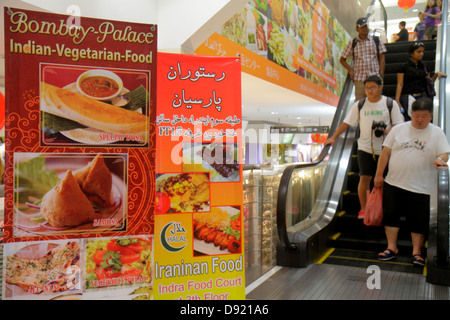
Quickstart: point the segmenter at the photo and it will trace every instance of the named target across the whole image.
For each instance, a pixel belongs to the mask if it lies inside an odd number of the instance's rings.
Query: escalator
[[[383,227],[369,227],[363,224],[363,220],[358,220],[357,215],[360,209],[357,191],[359,176],[357,153],[357,143],[354,142],[352,154],[347,173],[347,178],[339,204],[339,209],[335,223],[335,228],[330,240],[330,249],[320,262],[331,264],[363,267],[366,268],[375,263],[382,270],[423,274],[424,268],[413,265],[411,261],[412,244],[410,236],[403,225],[400,229],[398,244],[399,254],[395,260],[383,262],[377,260],[377,254],[386,249],[387,243]],[[411,42],[386,43],[387,52],[385,54],[386,65],[383,89],[383,95],[396,99],[395,95],[397,83],[397,68],[408,60],[408,52]],[[434,71],[436,52],[436,40],[423,41],[425,48],[425,54],[423,60],[427,65],[432,66]],[[421,255],[426,257],[426,247]]]
[[[277,265],[289,267],[304,268],[313,263],[336,264],[366,268],[370,265],[378,265],[380,269],[410,273],[427,274],[427,282],[449,286],[450,279],[448,255],[449,229],[448,216],[449,212],[448,199],[448,168],[439,169],[439,182],[438,211],[431,220],[428,244],[423,256],[427,256],[426,269],[414,267],[411,261],[412,248],[409,234],[404,232],[399,235],[399,252],[405,253],[392,262],[380,262],[377,258],[378,252],[383,251],[387,245],[382,227],[368,227],[355,217],[359,209],[359,202],[355,193],[358,180],[357,160],[354,155],[356,147],[356,129],[350,128],[337,139],[331,150],[325,147],[317,161],[308,165],[292,165],[285,170],[281,179],[278,196],[277,211],[277,219],[279,238],[277,254]],[[328,156],[328,161],[323,181],[312,210],[305,219],[293,225],[287,225],[286,221],[290,221],[289,206],[286,201],[292,175],[297,171],[318,165]],[[395,96],[396,64],[406,60],[400,52],[394,53],[399,47],[393,46],[389,50],[393,55],[386,58],[385,96]],[[348,77],[329,133],[333,133],[341,122],[352,105],[353,85]],[[445,105],[445,83],[439,86],[439,95],[435,99],[438,105]],[[426,48],[431,52],[437,45],[431,41],[426,43]],[[427,54],[425,59],[430,65],[429,60],[433,54]],[[440,56],[446,57],[445,51],[440,51]],[[440,107],[439,112],[439,124],[442,117]],[[446,70],[441,64],[440,70]]]

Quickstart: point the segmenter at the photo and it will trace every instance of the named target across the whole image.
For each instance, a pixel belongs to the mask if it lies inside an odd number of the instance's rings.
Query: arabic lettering
[[[224,119],[220,119],[209,116],[209,115],[205,117],[203,116],[196,118],[192,115],[188,117],[184,115],[173,115],[172,119],[170,118],[166,118],[164,114],[161,114],[156,117],[156,125],[165,124],[175,125],[180,123],[187,124],[196,125],[200,124],[204,126],[209,126],[213,128],[219,125],[224,124],[234,126],[241,123],[241,119],[236,116],[229,116]]]
[[[207,78],[214,79],[214,81],[218,82],[224,80],[226,76],[224,71],[218,78],[216,78],[217,74],[216,73],[212,73],[206,72],[206,68],[202,67],[199,67],[195,72],[191,72],[191,70],[188,70],[187,74],[183,75],[181,68],[181,65],[178,61],[177,66],[177,70],[172,66],[169,67],[170,70],[167,75],[168,80],[172,81],[178,78],[178,79],[183,80],[189,80],[195,82],[202,78]]]
[[[175,99],[172,102],[173,109],[174,108],[179,108],[183,106],[184,105],[186,109],[192,109],[194,105],[198,105],[202,108],[207,108],[214,104],[215,108],[220,112],[222,109],[222,105],[221,107],[222,100],[220,97],[216,97],[216,92],[217,91],[213,90],[212,95],[212,97],[208,99],[208,101],[205,105],[203,99],[191,98],[187,98],[186,95],[185,89],[182,89],[181,98],[179,94],[175,93],[174,95]]]

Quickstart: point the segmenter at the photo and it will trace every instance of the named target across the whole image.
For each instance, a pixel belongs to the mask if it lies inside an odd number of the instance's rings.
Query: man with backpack
[[[366,96],[363,82],[368,76],[377,75],[383,77],[385,68],[385,59],[384,54],[387,50],[384,44],[380,41],[379,37],[369,35],[368,23],[367,18],[359,18],[356,23],[356,29],[358,33],[358,37],[348,42],[341,56],[340,62],[348,72],[355,86],[355,101],[356,101]],[[353,67],[346,62],[349,57],[353,57]]]
[[[382,145],[385,137],[392,127],[405,121],[398,105],[393,99],[382,95],[383,86],[382,79],[378,76],[368,76],[363,83],[367,97],[355,102],[343,121],[336,130],[334,134],[324,142],[324,145],[333,145],[337,137],[347,130],[348,126],[355,126],[359,124],[360,128],[360,136],[358,139],[358,150],[357,152],[360,178],[358,188],[358,193],[361,209],[358,215],[358,219],[363,219],[365,207],[367,200],[367,191],[370,190],[370,184],[376,172],[378,158],[382,150]]]

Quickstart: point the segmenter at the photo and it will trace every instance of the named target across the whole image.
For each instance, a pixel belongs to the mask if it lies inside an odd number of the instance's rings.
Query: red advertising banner
[[[239,58],[184,55],[158,53],[158,102],[156,123],[157,138],[155,244],[155,254],[158,258],[154,267],[154,299],[214,300],[245,299],[243,226],[242,221],[242,196],[243,190],[241,149],[242,145],[241,102],[241,62]]]
[[[121,294],[131,299],[144,293],[145,298],[151,298],[155,193],[155,149],[157,26],[81,17],[76,19],[69,16],[5,8],[6,96],[5,132],[6,136],[5,206],[3,299],[22,299],[97,298]]]

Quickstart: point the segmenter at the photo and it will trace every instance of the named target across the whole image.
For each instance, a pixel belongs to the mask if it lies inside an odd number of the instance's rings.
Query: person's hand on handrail
[[[433,164],[436,169],[443,166],[448,167],[447,160],[448,162],[448,154],[445,153],[440,155],[434,160]]]

